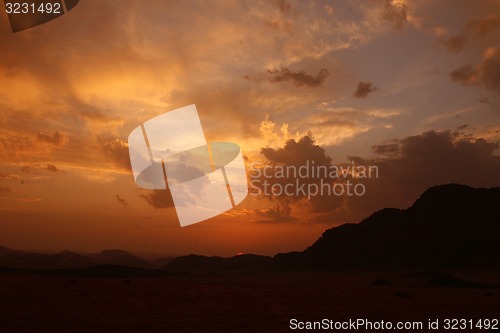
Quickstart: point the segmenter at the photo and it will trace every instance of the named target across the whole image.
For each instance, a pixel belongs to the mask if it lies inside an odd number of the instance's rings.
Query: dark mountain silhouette
[[[122,250],[106,250],[94,255],[89,256],[75,253],[68,251],[63,251],[53,254],[47,254],[13,250],[2,246],[0,249],[0,267],[10,268],[44,270],[45,269],[77,269],[100,265],[115,265],[140,268],[152,268],[152,265],[146,261],[134,256],[127,252]]]
[[[215,271],[244,270],[268,268],[350,268],[375,266],[388,268],[424,266],[475,266],[490,267],[499,265],[494,259],[500,257],[500,188],[484,189],[476,189],[464,185],[448,184],[433,187],[424,192],[410,208],[404,209],[387,208],[373,214],[358,224],[345,224],[328,230],[314,244],[304,251],[278,254],[272,260],[268,257],[247,255],[227,258],[192,255],[179,257],[164,266],[165,269],[176,271]]]
[[[345,224],[325,231],[321,238],[304,251],[279,254],[272,258],[260,256],[238,256],[230,258],[210,257],[193,255],[178,257],[163,267],[166,269],[177,271],[205,271],[244,270],[268,268],[318,268],[323,269],[338,268],[377,267],[398,268],[421,266],[464,266],[498,267],[500,263],[496,260],[500,255],[500,188],[478,189],[456,184],[449,184],[431,187],[421,195],[412,206],[407,209],[386,208],[373,214],[358,224]]]
[[[66,250],[55,254],[46,256],[44,262],[46,267],[51,268],[80,268],[87,267],[93,265],[93,261],[89,258],[83,255],[77,254]]]
[[[191,255],[178,257],[163,267],[170,271],[221,271],[244,270],[248,270],[269,268],[272,262],[272,258],[270,257],[250,254],[240,255],[228,258],[216,257],[211,257],[196,255]]]
[[[122,250],[104,250],[97,254],[94,258],[94,262],[99,265],[117,265],[130,267],[147,268],[151,268],[153,265],[144,260],[133,255],[126,251]]]
[[[178,257],[174,256],[170,256],[168,257],[160,257],[152,260],[151,262],[153,266],[159,268],[163,267]]]
[[[64,251],[54,254],[45,254],[12,250],[3,247],[0,250],[0,266],[6,267],[26,269],[48,269],[71,268],[81,268],[93,265],[93,262],[91,258],[68,251]]]
[[[0,246],[0,257],[10,254],[14,253],[16,251],[9,248],[2,246]]]
[[[462,185],[450,184],[430,188],[408,209],[399,209],[387,208],[373,214],[358,224],[346,224],[327,230],[320,239],[304,251],[275,255],[275,265],[282,267],[322,268],[342,268],[376,266],[401,267],[424,266],[466,266],[499,267],[500,247],[500,188],[477,189]]]

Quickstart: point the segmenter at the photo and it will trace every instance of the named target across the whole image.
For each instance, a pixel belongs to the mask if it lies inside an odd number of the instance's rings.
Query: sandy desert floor
[[[27,274],[0,274],[0,332],[290,332],[289,322],[292,317],[302,321],[320,320],[324,318],[343,320],[362,318],[390,321],[416,320],[425,322],[429,319],[460,318],[500,318],[500,289],[486,285],[465,284],[444,278],[439,274],[427,272],[319,272],[267,271],[261,272],[207,273],[153,278],[109,278],[54,276]],[[500,281],[498,272],[483,273],[469,272],[453,272],[458,278],[495,285]]]

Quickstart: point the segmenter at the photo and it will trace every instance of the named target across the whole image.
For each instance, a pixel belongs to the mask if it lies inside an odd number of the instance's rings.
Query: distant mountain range
[[[154,268],[153,264],[122,250],[105,250],[97,254],[91,255],[86,255],[78,254],[68,251],[63,251],[53,254],[45,254],[13,250],[0,245],[0,267],[4,267],[24,269],[36,269],[40,270],[47,269],[75,269],[84,268],[101,265],[114,265],[139,268]]]
[[[12,268],[19,269],[54,270],[65,269],[67,274],[79,269],[81,274],[120,274],[118,267],[130,267],[135,269],[127,273],[151,276],[162,275],[161,271],[173,271],[179,272],[249,270],[276,268],[319,269],[372,267],[456,266],[465,267],[500,267],[500,187],[488,189],[478,189],[456,184],[447,184],[433,187],[424,192],[412,206],[406,209],[387,208],[373,214],[358,224],[345,224],[329,229],[311,246],[304,251],[278,254],[274,258],[255,255],[243,255],[227,258],[192,255],[175,258],[161,258],[154,261],[147,261],[122,250],[106,250],[94,255],[83,255],[65,251],[54,254],[46,254],[18,251],[0,246],[0,271],[8,271]],[[93,270],[94,265],[101,268]]]

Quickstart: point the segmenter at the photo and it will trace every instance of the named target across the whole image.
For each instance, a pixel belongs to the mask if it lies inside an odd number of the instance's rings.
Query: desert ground
[[[324,319],[343,320],[362,318],[389,321],[423,321],[450,318],[462,319],[499,318],[500,292],[497,288],[500,277],[499,270],[478,272],[473,270],[462,271],[458,269],[438,272],[430,270],[374,271],[368,269],[361,271],[273,271],[193,273],[162,277],[101,277],[57,276],[44,274],[8,273],[0,274],[0,332],[290,332],[289,322],[292,317],[304,322]]]

